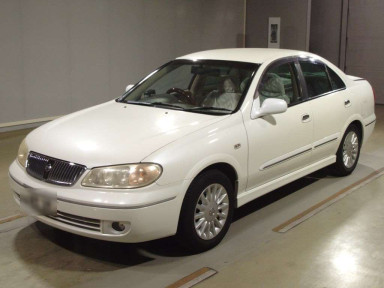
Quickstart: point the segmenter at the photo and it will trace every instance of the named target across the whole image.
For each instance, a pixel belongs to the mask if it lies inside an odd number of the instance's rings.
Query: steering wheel
[[[165,92],[168,94],[175,93],[175,97],[180,101],[184,102],[188,104],[192,104],[195,102],[192,94],[190,91],[186,91],[182,89],[174,87],[169,89]]]

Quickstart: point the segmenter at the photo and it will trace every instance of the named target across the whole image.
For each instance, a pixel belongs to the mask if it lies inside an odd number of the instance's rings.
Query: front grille
[[[82,165],[77,164],[62,160],[57,159],[50,157],[34,152],[30,152],[28,158],[27,167],[27,171],[29,175],[40,180],[50,183],[65,186],[70,186],[74,184],[83,173],[86,169],[86,167]]]
[[[88,218],[80,216],[74,215],[59,211],[58,210],[56,216],[48,216],[49,218],[60,222],[69,225],[88,230],[95,231],[100,231],[100,220],[96,219]]]

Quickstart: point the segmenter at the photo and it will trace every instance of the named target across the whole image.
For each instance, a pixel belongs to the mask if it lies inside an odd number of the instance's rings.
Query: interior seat
[[[259,91],[260,103],[262,103],[265,99],[270,98],[275,98],[285,100],[289,105],[290,101],[290,98],[286,95],[284,86],[283,82],[280,77],[276,74],[272,73],[268,73],[266,76],[267,78],[265,83],[263,79],[263,83]]]
[[[215,107],[228,109],[233,110],[236,108],[241,96],[233,80],[229,77],[223,81],[222,88],[223,93],[217,92],[219,91],[214,91],[208,94],[204,101],[203,100],[202,106],[207,107]]]

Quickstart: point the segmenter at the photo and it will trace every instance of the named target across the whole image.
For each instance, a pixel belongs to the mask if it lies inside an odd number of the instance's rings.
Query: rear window
[[[309,97],[313,97],[330,92],[333,90],[327,74],[326,66],[321,63],[312,62],[300,61],[301,68],[305,78],[308,94]]]

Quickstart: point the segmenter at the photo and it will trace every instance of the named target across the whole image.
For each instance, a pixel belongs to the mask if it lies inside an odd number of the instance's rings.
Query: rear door
[[[313,121],[314,128],[313,135],[313,149],[311,162],[316,162],[335,154],[337,150],[339,141],[342,136],[341,133],[348,117],[349,117],[351,108],[354,103],[348,96],[346,90],[346,86],[336,72],[332,70],[323,63],[317,60],[304,59],[299,61],[302,73],[302,79],[305,93],[307,93],[308,101],[312,103],[314,120]]]

